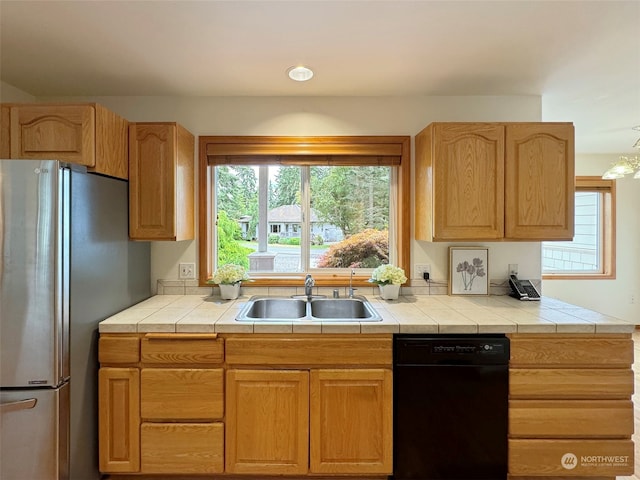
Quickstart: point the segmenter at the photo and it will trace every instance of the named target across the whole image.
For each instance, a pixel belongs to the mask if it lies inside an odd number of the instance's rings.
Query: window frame
[[[213,275],[214,258],[212,252],[215,224],[212,213],[215,208],[215,193],[212,184],[215,166],[224,164],[243,165],[261,164],[355,166],[373,165],[397,167],[395,187],[396,191],[395,202],[395,230],[388,233],[394,236],[397,253],[396,264],[408,272],[410,271],[410,197],[411,193],[410,178],[410,136],[323,136],[301,137],[269,136],[199,136],[198,220],[199,284],[204,287]],[[290,275],[269,277],[262,274],[252,282],[252,286],[298,286],[304,283],[304,273],[294,273]],[[348,283],[348,277],[337,273],[313,273],[317,286],[342,286]],[[368,275],[355,275],[354,285],[367,285]]]
[[[577,176],[575,179],[575,192],[594,192],[602,193],[602,229],[601,233],[602,243],[601,247],[602,255],[602,272],[590,273],[542,273],[542,280],[614,280],[616,276],[616,181],[603,179],[599,176]]]

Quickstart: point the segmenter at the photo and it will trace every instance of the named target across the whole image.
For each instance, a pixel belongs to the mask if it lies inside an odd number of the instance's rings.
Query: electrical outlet
[[[179,266],[179,279],[194,279],[195,277],[195,263],[180,263]]]
[[[430,265],[424,264],[416,264],[414,267],[414,279],[418,279],[423,280],[423,274],[426,272],[430,274]]]
[[[518,264],[508,264],[508,274],[511,275],[518,275]]]

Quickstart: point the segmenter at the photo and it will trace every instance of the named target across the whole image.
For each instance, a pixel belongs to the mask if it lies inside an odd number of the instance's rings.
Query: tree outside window
[[[389,238],[391,167],[369,166],[223,166],[216,167],[216,206],[218,222],[218,235],[217,252],[218,262],[243,255],[242,261],[234,262],[246,265],[255,272],[269,272],[282,273],[307,271],[315,269],[356,268],[373,268],[389,261]],[[266,242],[260,242],[261,226],[267,225],[268,238]],[[258,178],[268,178],[268,188],[260,188]],[[230,235],[228,221],[237,222],[237,228]],[[260,206],[262,202],[267,202],[266,217]],[[267,169],[268,174],[260,176],[260,168]]]

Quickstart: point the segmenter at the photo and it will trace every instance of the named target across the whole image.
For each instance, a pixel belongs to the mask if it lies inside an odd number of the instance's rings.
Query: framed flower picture
[[[488,256],[488,248],[478,247],[450,247],[449,278],[449,286],[448,291],[449,295],[489,295]]]

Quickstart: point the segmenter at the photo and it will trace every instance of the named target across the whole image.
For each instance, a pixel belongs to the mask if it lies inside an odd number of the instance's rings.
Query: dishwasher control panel
[[[509,339],[504,336],[496,335],[487,336],[479,335],[401,335],[395,335],[394,344],[394,360],[396,364],[435,365],[446,363],[475,365],[486,364],[509,364]]]
[[[492,354],[503,353],[505,346],[501,343],[491,343],[493,342],[474,344],[456,343],[450,344],[444,344],[434,343],[432,346],[432,352],[435,354],[446,354],[450,353],[467,354]]]

